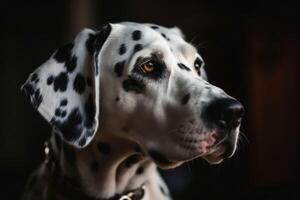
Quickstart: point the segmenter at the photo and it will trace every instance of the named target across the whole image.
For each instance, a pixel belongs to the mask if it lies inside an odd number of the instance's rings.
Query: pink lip
[[[206,154],[210,151],[211,147],[215,144],[216,140],[216,135],[217,135],[214,130],[213,132],[208,133],[204,138],[200,140],[199,144],[199,148],[198,148],[201,153],[202,154]]]

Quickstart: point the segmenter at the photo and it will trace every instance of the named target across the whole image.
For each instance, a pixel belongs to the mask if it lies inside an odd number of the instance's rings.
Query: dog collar
[[[64,177],[59,171],[57,167],[56,158],[55,156],[52,148],[50,142],[45,142],[44,146],[45,162],[46,167],[49,174],[49,176],[52,180],[53,186],[57,192],[62,195],[68,194],[67,195],[72,197],[72,199],[89,200],[140,200],[144,197],[145,193],[145,184],[138,188],[133,190],[127,191],[122,194],[116,194],[116,195],[112,197],[107,199],[92,197],[89,196],[82,191],[80,187],[68,180],[68,177]]]

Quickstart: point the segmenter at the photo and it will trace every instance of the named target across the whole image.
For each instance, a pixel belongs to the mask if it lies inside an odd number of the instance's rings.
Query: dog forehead
[[[184,40],[183,34],[180,29],[176,27],[170,28],[154,24],[146,23],[123,22],[111,25],[113,26],[111,37],[113,41],[113,45],[119,52],[120,56],[125,56],[129,49],[133,49],[133,54],[143,49],[149,50],[149,54],[153,53],[150,51],[159,51],[163,54],[172,54],[177,57],[181,60],[183,59],[193,61],[197,55],[197,51],[194,46]]]

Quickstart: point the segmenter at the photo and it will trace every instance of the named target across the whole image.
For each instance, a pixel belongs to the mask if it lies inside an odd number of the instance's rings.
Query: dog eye
[[[145,77],[153,79],[158,79],[162,77],[166,68],[164,63],[162,61],[155,59],[148,58],[143,60],[142,60],[139,62],[137,62],[136,66],[133,71],[135,73],[137,73],[142,75]]]
[[[154,62],[150,61],[149,61],[145,63],[144,62],[141,66],[140,64],[140,69],[141,69],[143,73],[150,73],[154,72],[156,67]]]
[[[197,57],[194,63],[194,66],[199,76],[201,76],[201,68],[203,64],[203,62],[204,61],[200,60],[199,56],[198,59]]]

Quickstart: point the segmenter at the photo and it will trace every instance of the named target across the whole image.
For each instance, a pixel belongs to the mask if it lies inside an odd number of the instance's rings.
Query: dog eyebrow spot
[[[132,34],[132,38],[133,40],[137,40],[141,39],[141,31],[137,30],[135,30]]]
[[[191,71],[191,69],[187,67],[187,66],[182,63],[179,63],[177,64],[179,68],[187,71]]]
[[[183,97],[181,102],[183,106],[184,105],[187,104],[190,98],[190,94],[189,93],[184,96]]]
[[[118,77],[121,77],[123,73],[124,65],[125,67],[125,60],[120,62],[119,62],[115,64],[114,72],[116,73]]]

